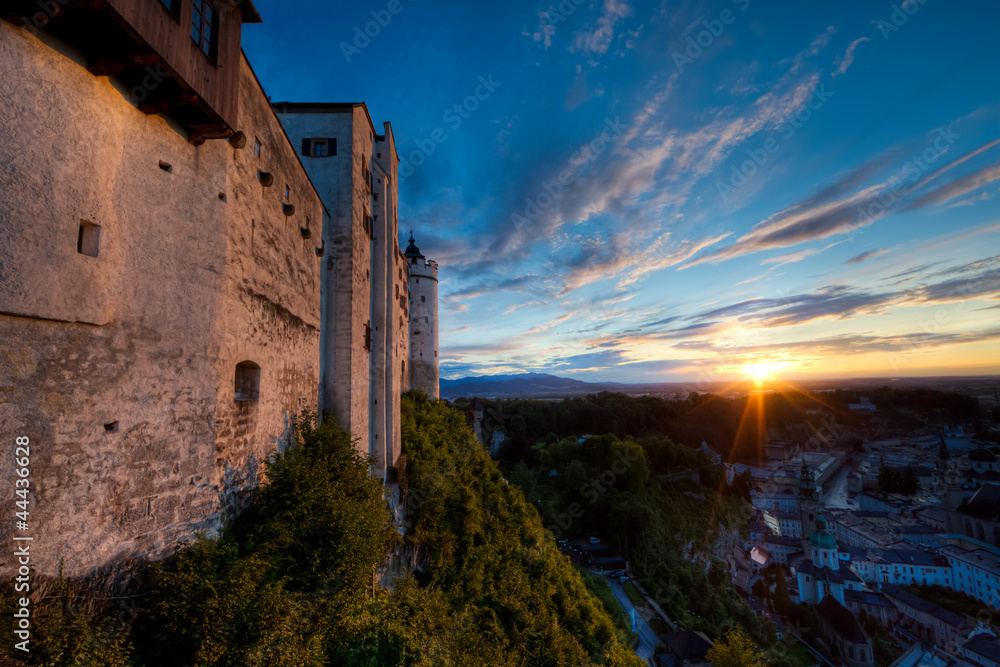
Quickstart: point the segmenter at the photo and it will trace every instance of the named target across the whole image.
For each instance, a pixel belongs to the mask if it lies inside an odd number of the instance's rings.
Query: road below
[[[636,624],[636,632],[639,637],[639,644],[634,651],[641,658],[647,661],[651,660],[655,652],[656,647],[661,644],[661,640],[648,624],[636,608],[635,614]],[[615,580],[605,577],[611,587],[614,594],[628,616],[635,607],[626,593],[622,585]]]
[[[853,505],[848,504],[847,500],[848,498],[847,483],[850,470],[850,466],[845,464],[827,484],[823,490],[824,504],[827,508],[836,509],[853,509]]]

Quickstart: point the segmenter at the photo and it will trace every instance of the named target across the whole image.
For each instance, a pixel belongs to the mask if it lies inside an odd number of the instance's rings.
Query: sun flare
[[[775,373],[776,369],[773,364],[757,363],[748,365],[743,368],[743,373],[753,379],[756,384],[761,385]]]

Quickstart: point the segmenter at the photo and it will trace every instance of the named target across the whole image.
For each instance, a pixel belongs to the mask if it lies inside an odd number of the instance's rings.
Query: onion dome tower
[[[411,231],[409,244],[404,252],[408,265],[409,273],[408,284],[409,300],[410,380],[409,385],[411,389],[422,390],[432,399],[439,399],[438,322],[438,266],[436,262],[426,259],[417,246]]]

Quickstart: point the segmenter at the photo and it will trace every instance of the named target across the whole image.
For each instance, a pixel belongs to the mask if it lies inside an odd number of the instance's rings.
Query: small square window
[[[100,241],[100,226],[89,221],[81,220],[79,230],[78,237],[77,252],[90,257],[97,257],[99,253]]]
[[[328,154],[328,143],[324,140],[315,140],[313,143],[313,156],[318,157],[326,157]]]

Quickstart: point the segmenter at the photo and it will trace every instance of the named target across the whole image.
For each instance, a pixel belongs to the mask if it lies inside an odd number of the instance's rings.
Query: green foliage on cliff
[[[145,570],[136,595],[142,606],[131,625],[114,624],[115,608],[102,618],[75,611],[73,601],[48,608],[37,628],[36,645],[50,650],[33,652],[29,664],[166,667],[239,665],[267,667],[425,665],[600,665],[637,666],[642,663],[626,648],[627,634],[615,624],[604,602],[590,594],[581,575],[561,555],[518,489],[508,485],[472,436],[461,415],[422,396],[405,396],[403,410],[404,449],[408,462],[401,486],[407,490],[409,532],[404,539],[392,523],[381,482],[369,476],[370,462],[357,454],[348,434],[329,421],[317,428],[308,414],[299,423],[294,444],[268,461],[268,482],[257,491],[250,507],[219,540],[201,539]],[[396,579],[391,591],[376,582],[388,552],[418,565],[415,573]]]
[[[581,443],[572,438],[541,449],[536,467],[521,461],[510,467],[509,478],[540,511],[546,527],[558,538],[578,538],[585,535],[599,535],[615,546],[628,560],[637,577],[671,618],[683,626],[718,636],[735,624],[748,629],[758,641],[769,640],[768,632],[731,585],[729,575],[713,551],[725,536],[739,542],[751,517],[748,503],[726,487],[725,481],[706,456],[661,437],[620,440],[612,436],[596,436]]]
[[[552,433],[551,444],[537,444],[526,457],[520,457],[515,446],[501,461],[512,485],[521,488],[530,504],[537,507],[547,529],[558,539],[597,535],[607,540],[627,559],[638,580],[670,617],[684,628],[700,630],[717,639],[731,629],[742,628],[760,645],[774,650],[775,638],[770,622],[757,617],[735,589],[722,559],[729,557],[729,547],[743,542],[751,516],[747,479],[730,486],[707,454],[678,444],[661,434],[652,433],[647,426],[670,419],[670,405],[658,399],[633,399],[618,395],[599,395],[564,402],[563,409],[550,402],[517,401],[494,409],[526,417],[525,422],[538,433]],[[579,413],[590,426],[600,426],[607,406],[625,410],[612,420],[617,429],[644,435],[576,437],[582,422],[565,418],[565,414]]]
[[[622,647],[622,633],[617,630],[604,605],[588,593],[584,582],[543,529],[536,511],[526,503],[523,494],[504,480],[499,471],[465,425],[464,416],[440,403],[431,403],[420,397],[404,397],[403,436],[412,534],[410,538],[426,550],[427,566],[413,577],[422,590],[439,591],[458,616],[472,623],[469,640],[480,644],[476,650],[465,654],[469,664],[511,665],[520,664],[563,665],[609,664],[618,665],[641,664]]]

